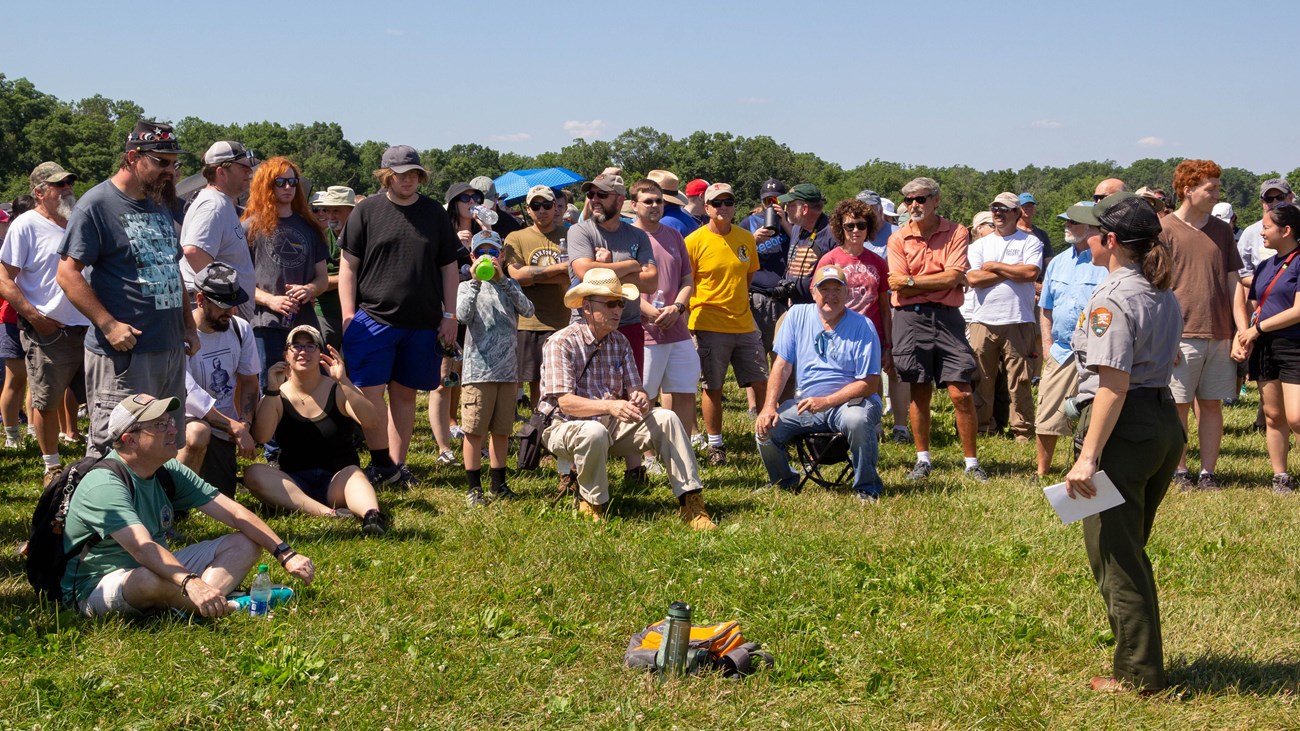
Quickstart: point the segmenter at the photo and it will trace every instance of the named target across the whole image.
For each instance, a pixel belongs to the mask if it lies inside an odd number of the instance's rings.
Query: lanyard
[[[1262,308],[1269,295],[1274,287],[1300,251],[1300,246],[1289,254],[1264,291],[1251,318],[1251,324],[1254,325],[1258,323]]]

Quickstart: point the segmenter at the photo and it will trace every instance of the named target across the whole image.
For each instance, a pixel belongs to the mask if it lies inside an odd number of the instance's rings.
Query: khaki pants
[[[654,408],[640,422],[629,424],[605,417],[601,420],[579,420],[553,423],[543,434],[544,445],[560,460],[572,461],[577,471],[579,492],[583,500],[598,505],[610,501],[607,463],[609,455],[628,457],[652,448],[665,467],[673,493],[679,498],[685,493],[702,489],[696,459],[683,426],[675,413],[665,408]]]
[[[987,325],[971,322],[969,329],[970,343],[977,361],[981,378],[973,390],[979,428],[983,431],[991,430],[994,405],[994,390],[999,370],[1005,369],[1011,398],[1011,412],[1010,428],[1014,436],[1034,437],[1034,406],[1031,381],[1034,368],[1033,354],[1036,349],[1036,329],[1033,323],[1021,323],[1006,325]]]

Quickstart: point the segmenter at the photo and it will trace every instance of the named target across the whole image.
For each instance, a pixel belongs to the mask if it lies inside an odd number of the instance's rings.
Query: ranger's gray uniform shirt
[[[1135,265],[1115,270],[1094,290],[1087,307],[1081,314],[1072,338],[1072,346],[1077,354],[1080,379],[1078,399],[1082,402],[1094,398],[1099,386],[1098,366],[1105,366],[1128,372],[1130,376],[1129,389],[1169,386],[1182,332],[1182,314],[1178,301],[1171,290],[1158,290],[1146,280]]]

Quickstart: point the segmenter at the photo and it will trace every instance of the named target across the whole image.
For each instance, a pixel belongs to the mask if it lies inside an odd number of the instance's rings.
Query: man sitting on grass
[[[123,463],[133,476],[130,488],[108,468],[91,470],[82,480],[70,503],[63,538],[65,552],[96,535],[103,540],[69,560],[62,582],[64,602],[88,617],[116,614],[132,615],[170,608],[215,618],[233,610],[227,599],[267,548],[288,572],[310,585],[315,573],[312,560],[291,550],[263,521],[175,460],[177,424],[171,413],[181,407],[178,398],[158,399],[142,393],[122,400],[111,412],[107,426],[114,450],[105,458]],[[177,511],[195,509],[237,531],[171,552],[165,539]],[[175,490],[170,499],[157,474],[165,469]]]
[[[771,482],[787,489],[796,486],[799,477],[791,470],[786,445],[797,436],[810,433],[837,432],[847,437],[853,467],[855,493],[864,502],[877,503],[883,487],[876,468],[878,455],[877,432],[882,410],[880,398],[880,343],[874,327],[866,317],[846,308],[847,291],[845,274],[838,265],[819,266],[812,280],[813,303],[793,305],[779,324],[774,343],[775,358],[767,386],[766,402],[755,423],[759,451]],[[777,406],[781,394],[792,372],[796,377],[795,398]]]

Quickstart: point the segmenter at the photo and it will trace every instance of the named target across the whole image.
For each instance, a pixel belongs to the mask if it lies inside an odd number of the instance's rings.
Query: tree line
[[[431,174],[424,192],[438,199],[451,183],[483,175],[495,177],[510,170],[559,166],[591,178],[611,164],[622,168],[629,183],[653,169],[673,170],[684,182],[695,178],[732,183],[742,202],[755,206],[762,181],[775,176],[788,184],[815,182],[832,203],[869,187],[898,202],[902,185],[916,176],[931,176],[942,185],[942,215],[966,223],[1001,191],[1030,192],[1038,199],[1039,223],[1059,245],[1062,225],[1055,215],[1079,200],[1089,200],[1095,183],[1106,177],[1122,177],[1132,190],[1143,185],[1171,190],[1173,170],[1181,158],[1138,160],[1126,167],[1111,161],[1080,162],[1066,167],[1041,167],[980,171],[965,165],[930,167],[873,159],[848,170],[808,152],[798,152],[766,135],[749,137],[700,130],[678,139],[647,126],[629,129],[608,141],[576,139],[558,151],[527,156],[470,143],[421,151],[422,162]],[[67,102],[42,92],[25,78],[10,80],[0,73],[0,200],[8,201],[28,191],[28,174],[41,161],[54,160],[79,176],[77,195],[113,174],[124,140],[137,120],[151,116],[135,102],[98,96]],[[280,154],[294,160],[314,187],[345,184],[365,194],[377,188],[373,175],[388,141],[350,142],[336,122],[285,125],[269,121],[222,125],[187,116],[174,123],[181,145],[195,155],[182,158],[182,177],[199,172],[202,152],[215,140],[238,140],[264,159]],[[1223,200],[1232,203],[1242,226],[1259,218],[1258,185],[1279,172],[1258,173],[1231,166],[1222,175]],[[1300,186],[1299,167],[1286,176],[1294,187]]]

